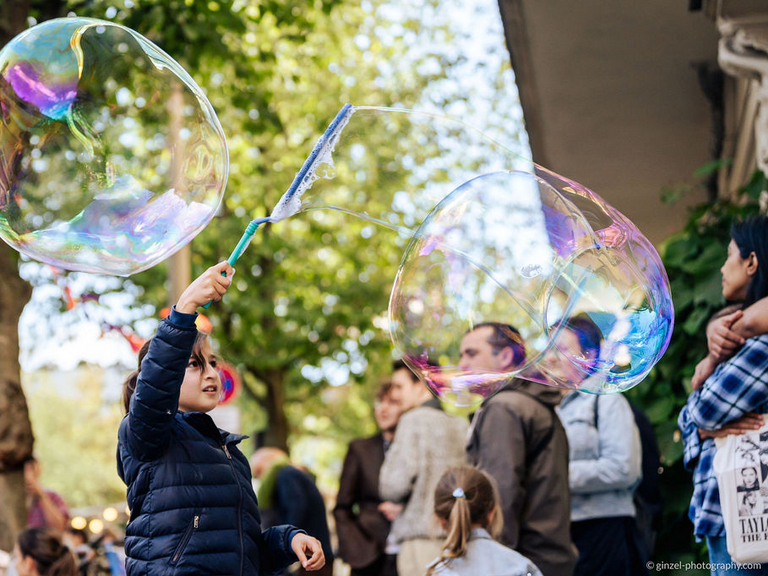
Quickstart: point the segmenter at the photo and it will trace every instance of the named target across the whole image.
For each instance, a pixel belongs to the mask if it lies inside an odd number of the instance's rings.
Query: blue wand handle
[[[261,224],[270,221],[269,217],[254,220],[250,222],[241,238],[233,251],[227,261],[230,266],[234,267],[236,262],[250,243],[255,232]],[[206,309],[212,304],[212,300],[202,306]],[[221,272],[222,276],[226,276],[226,272]]]

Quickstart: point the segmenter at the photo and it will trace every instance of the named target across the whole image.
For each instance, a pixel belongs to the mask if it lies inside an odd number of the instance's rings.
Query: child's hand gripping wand
[[[228,264],[234,268],[235,263],[249,245],[258,227],[262,224],[270,221],[269,216],[264,218],[256,219],[250,222],[238,243],[227,260]],[[206,310],[211,305],[212,301],[210,301],[203,306]],[[226,272],[221,271],[222,276],[226,276]]]

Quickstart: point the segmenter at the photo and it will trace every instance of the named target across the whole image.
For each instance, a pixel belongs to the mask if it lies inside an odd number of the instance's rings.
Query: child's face
[[[200,356],[205,359],[205,363],[202,367],[194,355],[190,357],[183,382],[181,388],[179,400],[179,411],[184,412],[207,412],[215,408],[218,403],[221,387],[220,377],[216,369],[216,358],[212,351],[209,340],[205,339],[200,343]]]

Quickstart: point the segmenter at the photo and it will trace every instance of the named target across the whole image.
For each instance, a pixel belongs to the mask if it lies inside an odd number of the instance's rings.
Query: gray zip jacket
[[[600,396],[574,391],[564,397],[558,408],[558,412],[568,437],[570,458],[569,471],[569,482],[571,490],[571,518],[573,522],[597,518],[629,516],[635,517],[634,492],[641,479],[641,459],[642,453],[639,434],[630,405],[620,393]]]
[[[439,565],[434,573],[437,576],[542,576],[541,572],[529,559],[515,551],[493,540],[487,531],[481,528],[476,528],[471,531],[466,553],[461,557],[450,559]]]

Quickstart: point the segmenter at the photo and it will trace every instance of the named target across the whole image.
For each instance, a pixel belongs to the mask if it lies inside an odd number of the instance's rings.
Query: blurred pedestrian
[[[31,457],[24,463],[24,475],[27,498],[27,505],[28,515],[27,528],[42,527],[49,527],[61,533],[65,530],[69,522],[69,511],[62,497],[57,493],[42,486],[40,482],[41,468],[40,463],[35,457]]]
[[[89,568],[90,564],[96,556],[94,549],[89,544],[89,540],[87,532],[82,529],[77,529],[70,526],[65,532],[63,540],[66,545],[73,553],[76,559],[80,576],[88,576]]]
[[[570,492],[568,482],[568,443],[565,431],[555,409],[562,396],[557,389],[533,382],[513,379],[497,394],[484,402],[474,417],[467,446],[470,463],[487,473],[495,482],[499,492],[504,525],[500,539],[501,543],[529,558],[545,576],[571,576],[578,556],[570,536]],[[465,370],[507,373],[525,360],[525,348],[521,335],[514,327],[495,322],[477,325],[463,336],[460,351],[460,367]]]
[[[501,530],[503,519],[499,509],[499,499],[491,480],[486,474],[472,467],[452,468],[443,474],[435,490],[435,513],[447,535],[440,556],[428,567],[427,576],[478,576],[482,575],[505,576],[541,576],[541,572],[528,558],[495,541]]]
[[[325,567],[314,573],[320,576],[331,576],[333,572],[333,556],[324,500],[313,479],[309,473],[291,464],[285,451],[273,447],[262,447],[254,453],[250,461],[254,477],[261,481],[257,494],[259,504],[264,513],[264,526],[285,524],[289,524],[313,534],[320,542],[326,559]],[[308,574],[302,566],[297,574],[303,575]]]
[[[339,542],[339,556],[352,567],[351,576],[397,576],[396,564],[397,544],[390,536],[390,522],[378,508],[382,502],[379,492],[379,473],[387,451],[393,439],[400,414],[399,405],[393,400],[391,392],[392,382],[384,382],[377,391],[374,415],[380,432],[369,438],[354,440],[350,443],[343,465],[334,514]],[[390,502],[391,506],[401,506]]]
[[[571,535],[580,555],[573,576],[635,576],[647,574],[645,549],[637,529],[634,493],[640,483],[642,452],[639,433],[631,407],[622,394],[598,395],[584,393],[577,390],[563,390],[564,396],[558,408],[559,415],[567,434],[570,452],[569,481],[571,492]],[[556,339],[557,349],[564,358],[582,358],[582,368],[599,357],[601,334],[599,328],[585,314],[566,320]],[[547,367],[550,373],[565,380],[564,368],[556,361]],[[577,387],[579,376],[566,380]]]
[[[47,527],[26,528],[18,537],[14,553],[14,561],[16,573],[20,576],[78,576],[74,557],[70,551],[62,542],[59,532]]]
[[[380,472],[379,489],[382,500],[403,505],[402,511],[391,510],[383,503],[380,507],[393,521],[392,532],[400,547],[397,559],[397,571],[400,576],[423,576],[427,566],[440,553],[442,531],[433,513],[435,488],[442,473],[450,467],[463,465],[466,460],[463,446],[466,438],[467,424],[463,419],[446,414],[440,403],[412,371],[402,362],[396,362],[393,367],[391,395],[403,410],[392,444],[387,452]]]

